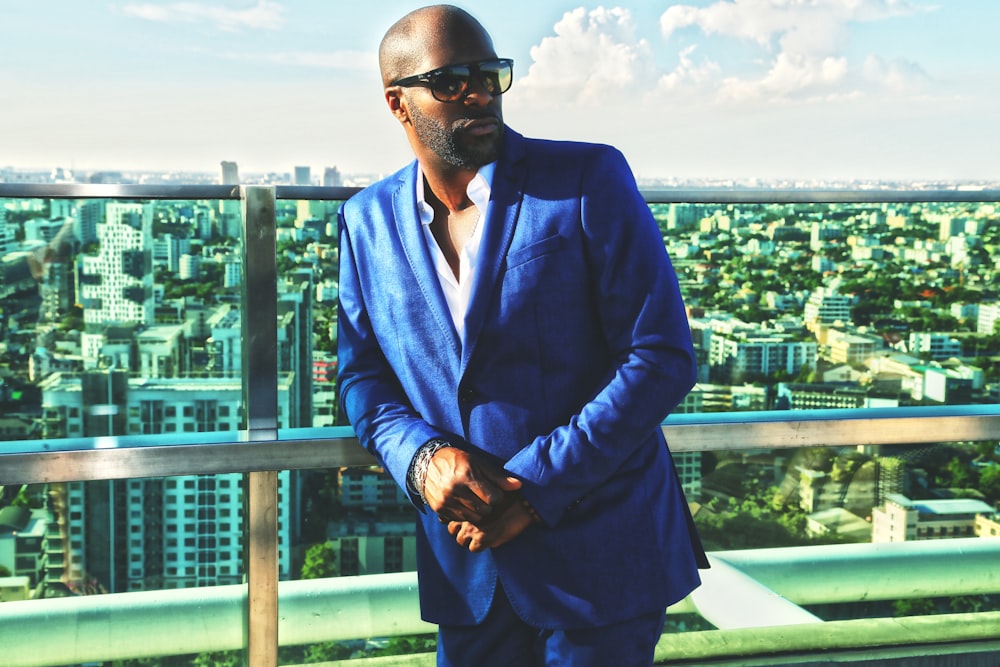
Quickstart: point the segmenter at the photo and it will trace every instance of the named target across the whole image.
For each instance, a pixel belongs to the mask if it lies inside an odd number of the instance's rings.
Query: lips
[[[486,118],[474,119],[464,123],[462,130],[475,136],[480,136],[490,134],[497,131],[499,127],[499,120],[493,116]]]

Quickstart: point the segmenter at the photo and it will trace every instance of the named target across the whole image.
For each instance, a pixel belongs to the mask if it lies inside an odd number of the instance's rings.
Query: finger
[[[477,522],[482,520],[491,510],[490,506],[485,505],[478,497],[474,496],[468,497],[457,497],[453,498],[437,511],[438,514],[449,521],[464,521]]]
[[[518,479],[509,475],[502,468],[488,467],[484,467],[482,471],[489,481],[492,484],[502,492],[506,492],[518,490],[522,487],[522,482]]]
[[[472,550],[472,547],[478,543],[481,532],[474,525],[464,522],[460,524],[456,524],[457,530],[453,534],[458,545],[464,548]]]
[[[504,496],[504,492],[502,488],[491,480],[487,473],[484,473],[469,482],[467,487],[474,496],[480,507],[484,506],[491,507],[501,502]]]

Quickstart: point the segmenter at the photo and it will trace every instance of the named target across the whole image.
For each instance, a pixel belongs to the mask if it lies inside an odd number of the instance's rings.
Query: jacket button
[[[459,401],[462,403],[470,403],[474,401],[476,397],[476,392],[472,389],[467,387],[463,387],[459,389]]]

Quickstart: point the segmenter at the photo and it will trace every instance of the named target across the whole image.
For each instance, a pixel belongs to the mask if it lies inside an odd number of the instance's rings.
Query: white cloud
[[[866,60],[863,67],[864,77],[871,82],[884,87],[894,92],[913,92],[922,90],[930,81],[930,76],[916,63],[900,59],[887,61],[877,56],[871,55]]]
[[[668,39],[675,31],[697,25],[705,34],[717,34],[753,41],[763,46],[772,47],[777,38],[787,50],[807,52],[825,52],[837,47],[844,37],[847,23],[873,21],[914,13],[917,9],[910,3],[899,0],[721,0],[703,8],[686,5],[672,5],[661,17],[660,23],[663,36]]]
[[[526,75],[518,80],[519,99],[539,105],[562,105],[568,102],[596,102],[633,90],[637,84],[656,77],[651,48],[646,40],[637,38],[635,26],[629,9],[600,7],[589,12],[581,7],[565,13],[554,27],[555,36],[547,37],[531,49],[532,64]]]
[[[653,45],[641,35],[629,10],[620,7],[589,9],[579,7],[565,13],[554,27],[554,32],[531,49],[532,63],[526,74],[518,78],[518,94],[511,105],[541,108],[574,103],[578,109],[622,101],[655,105],[663,103],[779,104],[851,99],[867,94],[876,86],[881,90],[912,91],[930,79],[918,64],[902,60],[886,62],[874,55],[849,58],[847,49],[854,25],[904,16],[927,10],[905,0],[715,0],[705,5],[673,4],[661,15],[659,27],[665,45],[677,44],[677,65],[667,71],[657,65]],[[752,50],[734,66],[731,47],[734,39]]]
[[[246,29],[279,29],[284,23],[283,14],[286,8],[279,3],[268,0],[259,0],[252,6],[241,9],[222,7],[212,4],[193,2],[180,2],[166,5],[144,4],[129,4],[122,7],[123,14],[155,22],[184,23],[209,23],[221,30],[231,32]]]
[[[724,80],[718,92],[720,100],[742,102],[759,99],[766,99],[777,101],[788,99],[803,91],[811,91],[814,97],[816,91],[827,91],[832,95],[839,84],[845,80],[848,71],[847,60],[842,57],[818,57],[792,53],[782,52],[775,59],[772,67],[762,78],[754,80],[741,79],[733,77]]]
[[[764,49],[767,71],[756,75],[730,76],[723,79],[717,91],[718,99],[729,102],[811,100],[855,95],[858,91],[847,89],[851,67],[843,53],[851,25],[911,14],[918,11],[911,3],[899,0],[720,0],[702,8],[686,5],[672,5],[660,18],[660,30],[666,40],[682,31],[695,26],[703,35],[725,37],[754,43]],[[877,62],[864,67],[872,72],[868,79],[879,78],[886,83],[915,78],[913,72],[898,64],[893,68],[886,67],[880,76],[874,73]]]
[[[686,88],[704,86],[711,83],[719,74],[721,69],[717,63],[707,60],[699,64],[694,61],[693,55],[698,46],[692,45],[682,50],[679,55],[679,63],[674,70],[660,77],[659,86],[663,91],[676,92]]]

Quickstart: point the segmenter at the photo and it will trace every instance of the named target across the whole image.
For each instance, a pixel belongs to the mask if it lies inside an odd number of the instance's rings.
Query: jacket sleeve
[[[407,484],[407,472],[417,450],[433,438],[449,438],[446,434],[430,426],[418,415],[407,398],[395,374],[384,356],[369,319],[355,255],[343,208],[339,215],[340,239],[340,258],[338,320],[338,379],[341,404],[362,445],[377,458],[397,483],[407,490],[414,505],[422,510],[424,505]]]
[[[613,477],[641,447],[664,447],[658,432],[662,421],[695,384],[696,367],[691,336],[675,272],[666,253],[659,229],[637,187],[626,161],[618,151],[605,146],[586,168],[581,185],[580,222],[590,277],[580,282],[593,286],[591,298],[608,350],[605,382],[567,423],[535,439],[509,460],[505,468],[524,482],[523,492],[549,526],[559,522],[567,509]]]

